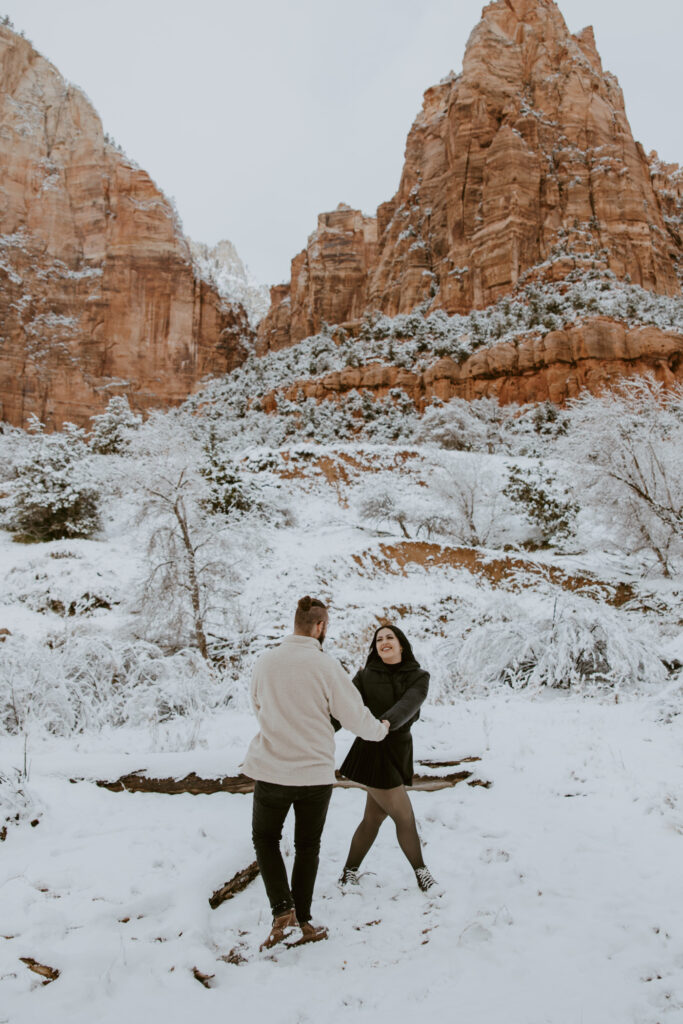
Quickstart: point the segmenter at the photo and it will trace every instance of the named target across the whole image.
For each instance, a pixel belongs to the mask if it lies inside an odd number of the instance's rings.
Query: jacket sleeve
[[[382,716],[390,722],[390,731],[394,731],[414,718],[427,696],[429,685],[429,673],[423,670],[418,677],[406,690],[396,703]]]
[[[340,665],[335,664],[330,677],[329,704],[332,721],[338,720],[340,725],[364,739],[370,741],[381,741],[387,736],[386,729],[381,723],[364,705],[359,691],[350,678]]]
[[[360,684],[361,672],[363,670],[358,670],[354,677],[352,681],[355,687],[358,689],[363,697],[362,689]],[[331,715],[331,721],[335,732],[339,731],[342,727],[341,723],[335,717]]]

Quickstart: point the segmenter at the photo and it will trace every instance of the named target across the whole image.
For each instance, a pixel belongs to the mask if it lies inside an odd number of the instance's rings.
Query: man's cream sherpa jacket
[[[357,689],[339,663],[324,652],[318,640],[308,636],[290,635],[276,648],[263,654],[254,665],[251,684],[251,696],[260,731],[250,744],[242,771],[252,779],[284,785],[320,785],[334,782],[335,742],[331,714],[346,728],[367,740],[381,741],[386,735],[385,728],[364,705]]]

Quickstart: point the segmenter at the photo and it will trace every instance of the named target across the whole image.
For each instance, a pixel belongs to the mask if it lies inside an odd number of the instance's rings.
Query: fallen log
[[[202,778],[193,772],[181,779],[150,777],[135,771],[116,780],[96,780],[97,786],[113,792],[129,792],[158,793],[170,795],[181,794],[197,795],[224,792],[243,794],[253,793],[255,782],[244,774],[219,778]],[[452,787],[458,783],[470,779],[473,773],[468,770],[437,775],[414,774],[411,789],[429,791]],[[423,761],[417,763],[430,768],[452,767],[481,759],[473,757],[455,761],[442,762],[432,761]],[[335,787],[344,788],[352,788],[358,785],[336,773]],[[485,783],[480,780],[471,780],[468,784],[489,787],[491,783]],[[72,783],[89,781],[84,779],[71,778]]]
[[[96,780],[96,786],[115,792],[127,791],[134,792],[201,795],[220,792],[241,793],[252,793],[254,788],[254,781],[243,774],[218,778],[202,778],[193,772],[181,779],[165,778],[154,778],[134,772],[112,781]],[[84,781],[79,779],[70,779],[71,782]]]
[[[238,872],[209,898],[209,903],[212,909],[215,909],[226,901],[231,899],[244,890],[259,874],[259,870],[256,860],[244,869]]]

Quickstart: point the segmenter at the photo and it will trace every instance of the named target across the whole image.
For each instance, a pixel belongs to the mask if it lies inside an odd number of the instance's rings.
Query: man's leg
[[[283,915],[294,908],[294,899],[288,883],[286,868],[280,850],[280,843],[283,824],[292,802],[291,787],[256,781],[254,792],[252,824],[252,835],[257,861],[263,880],[274,918]]]
[[[320,843],[332,791],[332,785],[299,787],[299,795],[294,801],[295,823],[295,857],[292,875],[292,893],[299,923],[303,924],[311,920],[311,902],[318,868]]]

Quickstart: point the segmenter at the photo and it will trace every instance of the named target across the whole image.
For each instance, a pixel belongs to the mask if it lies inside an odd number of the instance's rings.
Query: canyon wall
[[[417,307],[463,313],[490,305],[528,279],[561,281],[572,269],[603,269],[664,295],[680,295],[678,269],[683,251],[680,232],[681,187],[678,169],[647,157],[632,135],[618,81],[603,68],[590,27],[573,36],[553,0],[498,0],[486,7],[467,44],[461,75],[451,75],[425,93],[423,106],[409,133],[398,193],[376,211],[376,244],[369,248],[370,218],[363,218],[364,234],[344,228],[344,258],[332,261],[323,243],[328,234],[323,215],[305,250],[292,260],[292,282],[273,291],[271,310],[258,331],[260,351],[295,343],[330,320],[328,289],[332,262],[335,276],[334,322],[354,321],[362,310],[397,315]],[[346,225],[363,215],[345,208]]]
[[[377,220],[340,203],[336,210],[318,215],[318,227],[309,237],[307,247],[292,260],[291,284],[271,287],[271,305],[269,313],[259,326],[259,351],[279,349],[316,333],[324,323],[337,324],[360,317],[367,307],[367,278],[377,259]]]
[[[9,27],[0,27],[0,419],[22,426],[32,412],[52,428],[67,420],[86,425],[91,414],[103,410],[111,394],[126,394],[136,409],[180,403],[204,375],[226,372],[245,358],[245,344],[252,335],[243,307],[223,300],[213,286],[195,275],[189,245],[182,233],[174,209],[152,180],[105,137],[100,119],[83,92],[66,82],[55,68]]]

